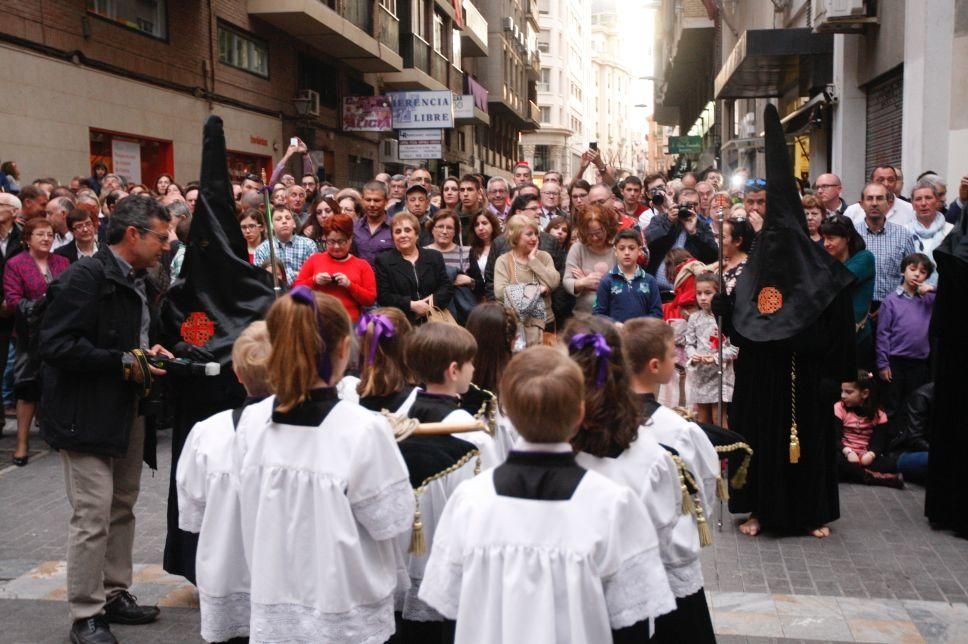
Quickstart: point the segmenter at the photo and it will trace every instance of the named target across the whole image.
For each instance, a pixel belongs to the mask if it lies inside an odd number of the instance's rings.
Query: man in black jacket
[[[77,644],[116,643],[107,623],[144,624],[158,618],[158,607],[138,606],[128,589],[132,581],[133,509],[139,493],[142,459],[154,465],[154,436],[146,437],[144,416],[139,413],[139,398],[146,394],[152,379],[166,373],[148,364],[143,354],[172,356],[166,349],[150,341],[157,319],[154,305],[158,295],[146,281],[145,270],[157,264],[168,245],[169,213],[148,196],[131,196],[120,201],[108,225],[108,244],[93,257],[80,259],[49,287],[47,308],[40,331],[41,356],[44,361],[40,425],[44,439],[61,452],[72,515],[69,523],[67,597],[72,620],[71,641]]]
[[[710,226],[698,218],[699,193],[692,189],[683,189],[678,196],[678,208],[672,208],[666,213],[655,214],[645,232],[649,253],[648,272],[655,275],[661,290],[672,290],[673,276],[666,276],[663,262],[668,251],[675,247],[681,247],[690,252],[694,258],[704,263],[710,263],[718,259],[718,247]]]

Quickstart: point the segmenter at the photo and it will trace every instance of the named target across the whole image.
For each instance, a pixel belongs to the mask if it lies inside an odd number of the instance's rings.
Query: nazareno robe
[[[730,512],[753,512],[763,528],[783,532],[794,532],[814,529],[838,518],[840,514],[836,460],[838,439],[833,422],[833,405],[839,399],[840,383],[855,379],[854,328],[850,296],[844,289],[834,299],[815,322],[792,338],[773,342],[750,342],[731,329],[730,338],[741,350],[741,359],[736,362],[736,383],[729,427],[742,435],[754,451],[745,488],[731,490]],[[796,415],[800,448],[799,463],[790,463],[789,454],[793,390],[791,372],[794,355],[796,360]]]

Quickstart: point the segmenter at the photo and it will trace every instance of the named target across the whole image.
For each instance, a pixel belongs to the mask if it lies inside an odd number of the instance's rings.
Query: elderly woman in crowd
[[[336,196],[336,200],[339,207],[337,212],[351,216],[355,222],[363,217],[363,206],[361,198],[351,194],[346,194],[341,197],[339,192]]]
[[[353,235],[353,220],[349,216],[339,213],[328,218],[323,226],[323,231],[326,251],[312,254],[302,266],[292,286],[306,286],[314,290],[334,296],[343,304],[354,323],[359,319],[363,309],[372,306],[376,299],[376,282],[373,270],[368,262],[352,255],[350,251]]]
[[[915,250],[928,256],[934,262],[933,252],[953,228],[954,224],[947,222],[944,212],[945,204],[939,191],[938,180],[925,178],[918,181],[911,193],[915,214],[915,221],[911,224],[914,234],[914,242]],[[937,285],[938,273],[935,269],[926,280],[928,284]]]
[[[443,256],[448,275],[452,279],[455,289],[450,309],[459,323],[464,324],[470,311],[480,301],[484,291],[484,279],[477,263],[472,260],[470,247],[456,243],[460,238],[460,221],[455,211],[444,208],[433,214],[428,224],[434,242],[424,247],[439,251]],[[485,210],[478,214],[485,214]]]
[[[418,246],[419,221],[406,210],[394,216],[390,223],[394,247],[378,254],[375,263],[375,271],[377,282],[378,300],[382,306],[392,306],[403,311],[413,324],[423,324],[434,308],[446,309],[450,303],[454,290],[453,281],[448,277],[443,256],[439,251]]]
[[[541,343],[545,332],[555,333],[555,318],[551,300],[551,293],[560,283],[561,276],[556,269],[550,254],[538,249],[539,235],[539,223],[535,218],[524,215],[514,215],[507,221],[506,234],[511,250],[497,258],[495,265],[494,293],[497,300],[505,302],[516,314],[524,335],[525,345],[530,346]],[[540,297],[541,306],[537,306],[536,297]]]
[[[808,234],[812,241],[823,247],[823,238],[819,231],[820,225],[825,217],[825,209],[820,201],[813,195],[805,195],[801,200],[804,209]]]
[[[36,322],[31,313],[31,304],[44,297],[49,284],[69,266],[68,258],[50,253],[55,234],[52,225],[46,218],[32,218],[23,225],[22,238],[27,251],[16,255],[6,263],[3,274],[5,309],[15,312],[16,320],[15,330],[17,351],[14,372],[14,392],[16,400],[17,428],[17,444],[13,457],[14,465],[23,466],[28,462],[28,435],[40,394],[40,366],[35,334],[39,330],[31,326]]]
[[[577,209],[573,216],[576,222],[577,240],[568,251],[563,282],[566,291],[576,297],[575,312],[591,312],[595,302],[595,296],[600,281],[615,264],[615,255],[611,243],[617,231],[617,222],[612,210],[595,204],[586,204]]]

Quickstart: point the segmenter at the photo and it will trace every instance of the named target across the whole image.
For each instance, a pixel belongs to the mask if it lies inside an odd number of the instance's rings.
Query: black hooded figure
[[[964,458],[968,451],[968,417],[964,412],[965,389],[965,366],[968,362],[968,345],[964,337],[964,322],[968,313],[965,296],[968,291],[968,216],[962,214],[961,219],[933,253],[939,272],[938,286],[931,324],[935,362],[934,405],[930,426],[930,448],[925,513],[934,527],[953,530],[962,537],[968,537],[968,502],[965,495]]]
[[[167,512],[168,528],[164,556],[164,569],[170,573],[183,575],[195,584],[195,560],[198,535],[179,530],[175,473],[183,445],[194,424],[220,411],[240,406],[245,401],[245,392],[231,369],[231,350],[236,338],[252,322],[262,318],[274,299],[270,274],[248,263],[246,245],[236,216],[227,162],[226,147],[221,117],[209,116],[204,128],[199,192],[180,278],[173,283],[168,293],[162,317],[166,337],[174,341],[175,354],[202,361],[214,360],[221,364],[221,374],[215,377],[191,376],[180,378],[168,377],[174,413],[170,486]]]
[[[836,460],[838,438],[833,427],[833,404],[838,400],[840,383],[855,378],[854,324],[849,287],[854,278],[850,272],[810,240],[784,134],[776,108],[769,104],[764,112],[767,183],[767,207],[763,225],[730,300],[722,300],[717,306],[724,315],[724,326],[733,343],[741,349],[735,367],[735,387],[729,427],[743,435],[754,451],[746,487],[732,491],[731,512],[751,512],[751,519],[740,528],[746,534],[756,534],[761,528],[782,533],[813,532],[817,537],[829,534],[826,524],[840,517]]]

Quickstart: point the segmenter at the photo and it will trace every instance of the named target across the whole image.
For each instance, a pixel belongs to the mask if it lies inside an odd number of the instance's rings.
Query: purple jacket
[[[876,338],[876,357],[878,370],[888,368],[890,356],[920,359],[927,359],[930,349],[928,335],[935,293],[930,292],[922,296],[911,296],[901,293],[902,289],[898,288],[884,299],[878,312]]]
[[[39,298],[46,293],[48,285],[34,260],[29,252],[25,251],[14,256],[6,263],[3,278],[5,304],[11,308],[15,308],[21,299],[34,300]],[[65,257],[51,253],[48,258],[48,266],[53,278],[57,277],[69,267],[69,260]]]

